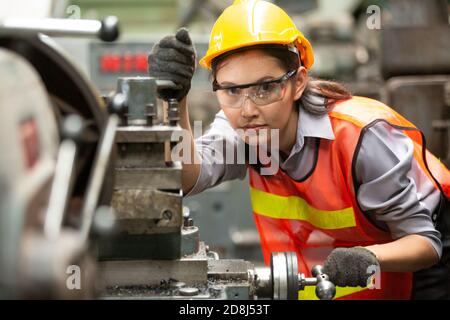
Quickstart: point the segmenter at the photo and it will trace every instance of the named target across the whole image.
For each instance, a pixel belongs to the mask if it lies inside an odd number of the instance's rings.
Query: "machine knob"
[[[127,100],[125,95],[121,93],[112,93],[109,95],[104,97],[105,102],[107,105],[108,112],[111,114],[116,114],[120,116],[123,116],[127,111]]]
[[[333,283],[329,281],[329,277],[323,271],[323,267],[319,265],[316,266],[312,268],[312,275],[317,279],[317,283],[315,291],[317,297],[321,300],[329,300],[333,299],[336,293],[336,289],[334,284]]]
[[[112,42],[116,40],[119,36],[119,25],[118,18],[114,16],[107,16],[101,23],[101,27],[99,35],[100,39],[106,42]]]
[[[331,282],[327,280],[325,280],[318,282],[318,283],[315,290],[316,296],[321,300],[332,300],[336,294],[336,290],[335,285]]]
[[[63,139],[69,139],[77,143],[81,142],[83,134],[85,130],[85,125],[84,121],[80,116],[75,114],[71,114],[64,118],[61,124],[61,135]]]

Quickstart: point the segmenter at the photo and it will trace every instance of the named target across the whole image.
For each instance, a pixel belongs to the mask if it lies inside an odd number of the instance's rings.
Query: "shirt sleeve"
[[[432,215],[438,206],[440,199],[440,191],[436,188],[423,171],[413,156],[414,145],[412,141],[401,131],[384,122],[379,122],[368,129],[362,138],[361,145],[357,155],[355,166],[357,179],[359,186],[357,193],[357,199],[360,206],[370,220],[379,227],[389,230],[394,240],[413,234],[421,235],[428,239],[440,258],[442,254],[441,235],[436,229],[432,220]]]
[[[192,190],[185,196],[191,196],[200,193],[205,190],[216,186],[226,181],[237,179],[245,179],[247,168],[245,161],[245,144],[238,136],[235,131],[230,125],[228,120],[222,111],[219,111],[207,132],[202,136],[196,139],[196,146],[197,152],[201,161],[200,168],[200,173],[196,183]]]

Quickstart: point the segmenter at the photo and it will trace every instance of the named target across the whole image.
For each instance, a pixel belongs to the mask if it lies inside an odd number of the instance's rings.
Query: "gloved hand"
[[[365,287],[368,285],[368,278],[372,275],[374,270],[380,270],[380,266],[376,256],[369,250],[362,247],[355,247],[353,248],[337,248],[333,250],[327,258],[324,264],[324,272],[328,275],[331,282],[340,287],[358,287],[356,286]],[[376,268],[374,269],[368,269],[370,268]]]
[[[169,90],[171,89],[160,90],[159,95],[161,99],[175,98],[179,101],[183,99],[188,93],[191,87],[191,80],[195,71],[196,61],[196,53],[188,32],[187,28],[180,28],[175,35],[167,36],[154,45],[148,57],[149,69],[149,75],[160,80],[170,80],[182,87],[180,90]]]

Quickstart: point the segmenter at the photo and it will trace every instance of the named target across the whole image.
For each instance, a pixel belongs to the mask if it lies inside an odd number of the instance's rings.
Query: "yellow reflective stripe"
[[[294,196],[285,197],[264,192],[254,188],[250,188],[253,209],[256,214],[276,219],[286,219],[306,221],[318,228],[325,229],[339,229],[355,227],[356,225],[353,208],[352,207],[344,209],[333,211],[320,210],[315,208],[310,205],[302,198]]]
[[[368,288],[358,287],[336,287],[336,294],[334,298],[335,299],[341,298],[346,296],[352,294],[366,290],[370,290]],[[303,290],[298,292],[298,300],[319,300],[316,295],[315,292],[315,286],[308,286]]]

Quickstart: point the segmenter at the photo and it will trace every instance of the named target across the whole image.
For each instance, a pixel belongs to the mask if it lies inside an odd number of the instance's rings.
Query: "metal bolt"
[[[182,210],[183,216],[183,225],[184,227],[188,227],[189,225],[189,220],[190,212],[189,207],[185,206],[184,205]]]
[[[187,287],[185,288],[181,288],[179,291],[180,295],[183,296],[195,296],[199,294],[199,289],[194,287]]]
[[[162,215],[163,217],[163,219],[167,220],[171,220],[172,218],[172,212],[169,210],[165,210]]]
[[[168,103],[169,105],[168,112],[168,116],[169,124],[173,126],[177,125],[180,119],[179,116],[179,110],[178,101],[175,99],[170,99]]]
[[[154,104],[152,103],[146,105],[147,115],[147,125],[149,126],[153,126],[153,122],[154,118],[156,115],[156,109]]]

